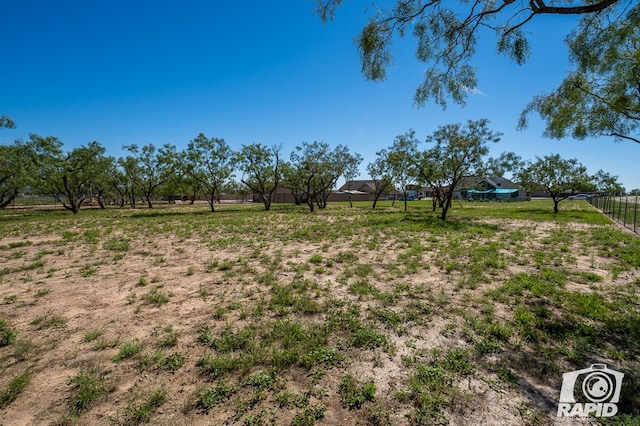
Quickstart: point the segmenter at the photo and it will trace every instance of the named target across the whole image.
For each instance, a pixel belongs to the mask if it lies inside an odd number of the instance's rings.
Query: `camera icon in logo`
[[[588,368],[564,373],[558,409],[558,416],[585,416],[594,415],[598,417],[609,417],[617,414],[617,408],[615,404],[619,401],[623,377],[623,373],[610,369],[604,364],[593,364]]]

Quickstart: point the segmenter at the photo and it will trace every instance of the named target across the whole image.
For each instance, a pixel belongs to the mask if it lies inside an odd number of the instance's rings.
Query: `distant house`
[[[475,200],[515,201],[527,199],[526,191],[519,187],[513,182],[503,177],[465,177],[454,192],[454,198],[460,199]]]
[[[549,191],[545,186],[541,185],[537,185],[534,190],[530,192],[530,197],[538,198],[543,197],[551,197],[551,193]]]
[[[354,180],[346,183],[337,190],[332,192],[328,200],[330,202],[336,202],[347,201],[350,199],[353,201],[369,201],[373,200],[375,185],[373,180]],[[295,203],[295,198],[292,193],[291,189],[280,186],[275,191],[272,198],[272,203]],[[253,202],[259,203],[263,201],[258,194],[253,194]]]
[[[375,192],[375,180],[349,180],[337,190],[340,192],[345,192],[365,194],[371,194]]]
[[[338,189],[336,196],[336,199],[340,193],[342,195],[341,200],[346,195],[356,196],[360,198],[352,198],[353,200],[370,201],[374,200],[376,187],[374,180],[352,180],[347,182]],[[402,197],[402,191],[396,190],[393,186],[389,186],[384,193],[381,198],[392,199],[398,199]],[[414,199],[417,198],[414,194]]]

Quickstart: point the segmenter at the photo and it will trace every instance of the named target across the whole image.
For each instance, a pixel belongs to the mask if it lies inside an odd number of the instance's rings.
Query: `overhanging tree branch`
[[[635,138],[630,136],[614,132],[607,134],[607,136],[611,136],[615,137],[632,141],[638,143],[640,143],[640,139]]]
[[[543,0],[530,0],[529,4],[534,14],[586,14],[599,12],[618,2],[620,0],[604,0],[597,3],[577,6],[563,7],[547,6]]]

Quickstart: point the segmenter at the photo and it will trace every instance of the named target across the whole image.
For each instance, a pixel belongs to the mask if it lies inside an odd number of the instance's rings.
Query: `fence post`
[[[623,225],[626,226],[627,213],[628,203],[628,197],[625,196],[624,214]],[[621,201],[622,203],[622,198]]]
[[[634,211],[634,232],[637,233],[637,219],[638,201],[638,196],[637,194],[635,198]]]
[[[620,200],[618,200],[618,208],[617,221],[620,222],[621,210],[622,205],[621,204],[621,197],[620,195]]]

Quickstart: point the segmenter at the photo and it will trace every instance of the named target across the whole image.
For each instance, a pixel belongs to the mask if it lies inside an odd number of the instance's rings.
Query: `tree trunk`
[[[68,178],[65,174],[63,177],[64,192],[68,200],[69,204],[63,203],[63,208],[70,210],[73,214],[77,214],[80,210],[82,203],[86,196],[82,196],[79,200],[76,200],[76,194],[70,189]]]
[[[65,203],[63,203],[63,207],[68,210],[69,210],[74,214],[78,214],[80,211],[81,206],[83,201],[84,201],[85,197],[80,198],[79,200],[75,200],[72,196],[67,199],[69,200],[69,204]]]
[[[271,202],[271,198],[264,195],[262,196],[264,207],[265,207],[265,211],[270,211]]]
[[[4,200],[0,201],[0,209],[4,209],[5,208],[17,197],[18,192],[16,189],[11,195],[10,194],[6,200]]]
[[[446,216],[448,211],[451,206],[451,203],[453,194],[450,190],[449,194],[448,192],[446,198],[442,204],[442,211],[441,218],[442,220],[446,220]]]
[[[442,220],[446,220],[446,216],[448,211],[448,207],[443,206],[442,209],[441,218]]]
[[[105,191],[102,190],[98,191],[97,197],[97,199],[100,209],[105,209],[105,204],[103,196]]]
[[[319,209],[325,209],[328,203],[328,196],[330,195],[325,196],[321,195],[320,198],[317,199],[316,203]]]
[[[213,192],[211,192],[210,196],[207,201],[208,201],[211,209],[212,214],[214,211],[215,213],[215,209],[214,205],[215,197],[214,199],[215,193]]]
[[[558,213],[559,211],[558,205],[560,200],[554,198],[554,213]]]

